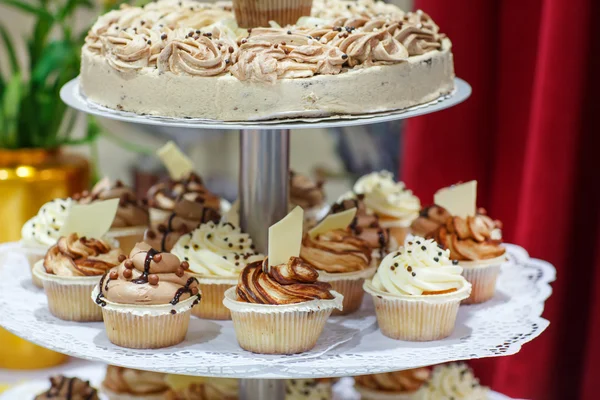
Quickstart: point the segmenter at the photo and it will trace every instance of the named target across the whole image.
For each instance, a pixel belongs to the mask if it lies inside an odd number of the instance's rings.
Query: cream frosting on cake
[[[280,27],[276,24],[251,30],[239,29],[228,2],[203,3],[187,0],[160,0],[142,7],[124,7],[101,16],[88,33],[82,53],[81,82],[83,92],[92,101],[110,108],[144,114],[224,120],[255,120],[284,117],[366,113],[400,109],[428,102],[452,91],[454,74],[450,42],[428,15],[420,11],[406,13],[395,6],[372,0],[315,0],[311,17],[303,17],[293,26]]]

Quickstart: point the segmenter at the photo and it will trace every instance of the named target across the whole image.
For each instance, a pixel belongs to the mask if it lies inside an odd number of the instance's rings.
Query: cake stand
[[[461,307],[455,332],[448,338],[440,341],[420,343],[395,341],[384,337],[377,328],[372,303],[367,298],[361,310],[349,316],[331,318],[315,349],[303,354],[288,356],[271,356],[254,354],[241,350],[236,343],[231,322],[192,319],[186,343],[171,348],[149,351],[129,350],[114,346],[107,340],[101,323],[77,324],[58,320],[49,314],[44,294],[29,284],[28,273],[8,244],[0,249],[0,256],[4,253],[4,266],[0,271],[0,308],[6,311],[0,314],[0,325],[19,336],[45,347],[78,357],[133,368],[191,375],[243,378],[240,391],[241,400],[282,399],[284,387],[280,378],[312,378],[368,374],[419,367],[448,361],[514,354],[527,342],[538,336],[549,324],[541,315],[545,301],[551,294],[550,282],[554,280],[556,270],[546,262],[530,258],[525,250],[517,246],[507,245],[510,261],[503,269],[499,278],[497,296],[486,304]],[[79,83],[77,78],[63,87],[60,97],[71,107],[93,115],[132,123],[159,126],[163,128],[183,128],[190,135],[201,129],[240,130],[240,164],[239,183],[240,217],[242,228],[252,236],[259,250],[266,252],[268,227],[286,215],[288,210],[289,136],[291,129],[338,127],[370,124],[408,118],[438,111],[458,104],[469,97],[472,88],[462,80],[456,79],[455,92],[429,103],[401,111],[349,116],[324,116],[316,118],[292,118],[269,121],[228,122],[196,119],[179,119],[140,115],[108,109],[88,101],[81,93]]]

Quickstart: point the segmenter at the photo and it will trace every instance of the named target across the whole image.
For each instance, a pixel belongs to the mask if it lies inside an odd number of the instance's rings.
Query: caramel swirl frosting
[[[368,268],[371,261],[371,250],[368,244],[360,238],[356,237],[348,230],[338,229],[321,234],[314,238],[307,234],[303,238],[300,256],[302,260],[316,269],[330,273],[340,273],[360,271]]]
[[[214,209],[219,209],[220,205],[220,199],[205,187],[201,178],[194,173],[190,173],[187,177],[179,180],[169,180],[162,182],[156,184],[150,188],[147,194],[147,201],[149,206],[155,208],[165,210],[174,210],[176,204],[183,199],[203,203],[207,206]]]
[[[250,303],[278,305],[299,303],[319,299],[334,299],[333,295],[330,291],[332,286],[325,282],[318,282],[318,272],[298,257],[291,257],[287,263],[271,267],[267,273],[268,259],[252,263],[245,267],[240,276],[236,290],[239,301]]]
[[[430,377],[431,373],[428,368],[418,368],[406,370],[386,373],[359,376],[354,377],[356,385],[373,390],[386,392],[399,393],[409,393],[416,392]]]
[[[156,372],[138,370],[116,366],[108,365],[105,378],[102,385],[111,391],[118,394],[127,394],[141,396],[158,394],[167,392],[170,388],[165,381],[165,374]]]
[[[61,375],[50,377],[51,386],[47,391],[36,396],[34,400],[45,400],[49,399],[56,400],[98,400],[99,398],[97,390],[90,385],[89,381],[84,381],[78,378],[70,378]]]
[[[102,240],[83,237],[80,238],[77,234],[73,233],[68,236],[59,238],[57,244],[51,247],[45,256],[43,264],[47,273],[62,276],[96,276],[101,275],[111,268],[119,264],[118,258],[122,254],[120,249],[113,249],[109,244]]]
[[[308,209],[322,205],[325,200],[325,196],[323,188],[323,181],[315,182],[308,177],[291,171],[290,174],[290,201],[293,205],[302,207],[304,209]]]
[[[101,305],[105,305],[104,298],[114,303],[152,305],[170,304],[175,305],[184,300],[196,296],[198,302],[200,298],[197,280],[187,272],[188,264],[179,260],[176,256],[169,253],[162,253],[155,250],[145,243],[138,243],[131,252],[128,258],[122,256],[120,265],[114,268],[101,279],[99,286],[99,294],[96,302]]]

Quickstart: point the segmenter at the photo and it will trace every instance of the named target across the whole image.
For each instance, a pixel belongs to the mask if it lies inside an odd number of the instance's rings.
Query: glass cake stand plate
[[[292,115],[276,115],[273,119],[242,122],[230,122],[215,120],[192,118],[174,118],[145,115],[111,109],[93,102],[85,97],[81,90],[79,78],[75,78],[62,87],[60,94],[62,100],[71,107],[80,111],[97,116],[126,122],[166,127],[203,129],[240,130],[263,129],[275,130],[328,128],[363,125],[378,123],[410,118],[443,110],[456,105],[466,100],[471,95],[471,86],[465,81],[459,78],[455,78],[455,90],[451,94],[443,96],[431,102],[400,110],[375,113],[350,115],[322,115],[316,114],[310,117],[299,117]]]
[[[484,305],[461,306],[454,334],[443,340],[428,342],[409,342],[392,340],[382,335],[377,328],[372,302],[367,297],[361,310],[349,316],[331,317],[314,350],[297,355],[279,356],[253,354],[238,347],[231,321],[214,321],[192,318],[186,340],[181,344],[168,348],[152,350],[134,350],[118,347],[109,342],[102,323],[76,323],[59,320],[49,313],[45,293],[32,285],[28,266],[15,243],[0,245],[0,326],[25,339],[47,348],[83,359],[132,368],[190,375],[222,377],[275,379],[280,378],[308,378],[350,376],[385,372],[431,365],[451,361],[516,354],[523,344],[540,335],[550,323],[541,317],[545,301],[551,294],[550,284],[555,278],[555,268],[547,262],[531,258],[523,248],[506,244],[510,261],[503,266],[498,280],[496,296]]]

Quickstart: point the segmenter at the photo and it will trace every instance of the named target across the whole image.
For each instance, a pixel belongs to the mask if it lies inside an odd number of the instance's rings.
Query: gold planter
[[[0,219],[5,223],[0,231],[0,243],[19,240],[22,225],[35,214],[43,204],[55,198],[66,197],[89,188],[90,169],[88,161],[82,156],[64,153],[60,150],[28,149],[10,150],[0,149]],[[0,329],[0,368],[12,368],[27,369],[44,368],[59,364],[66,360],[67,356],[36,346]]]

